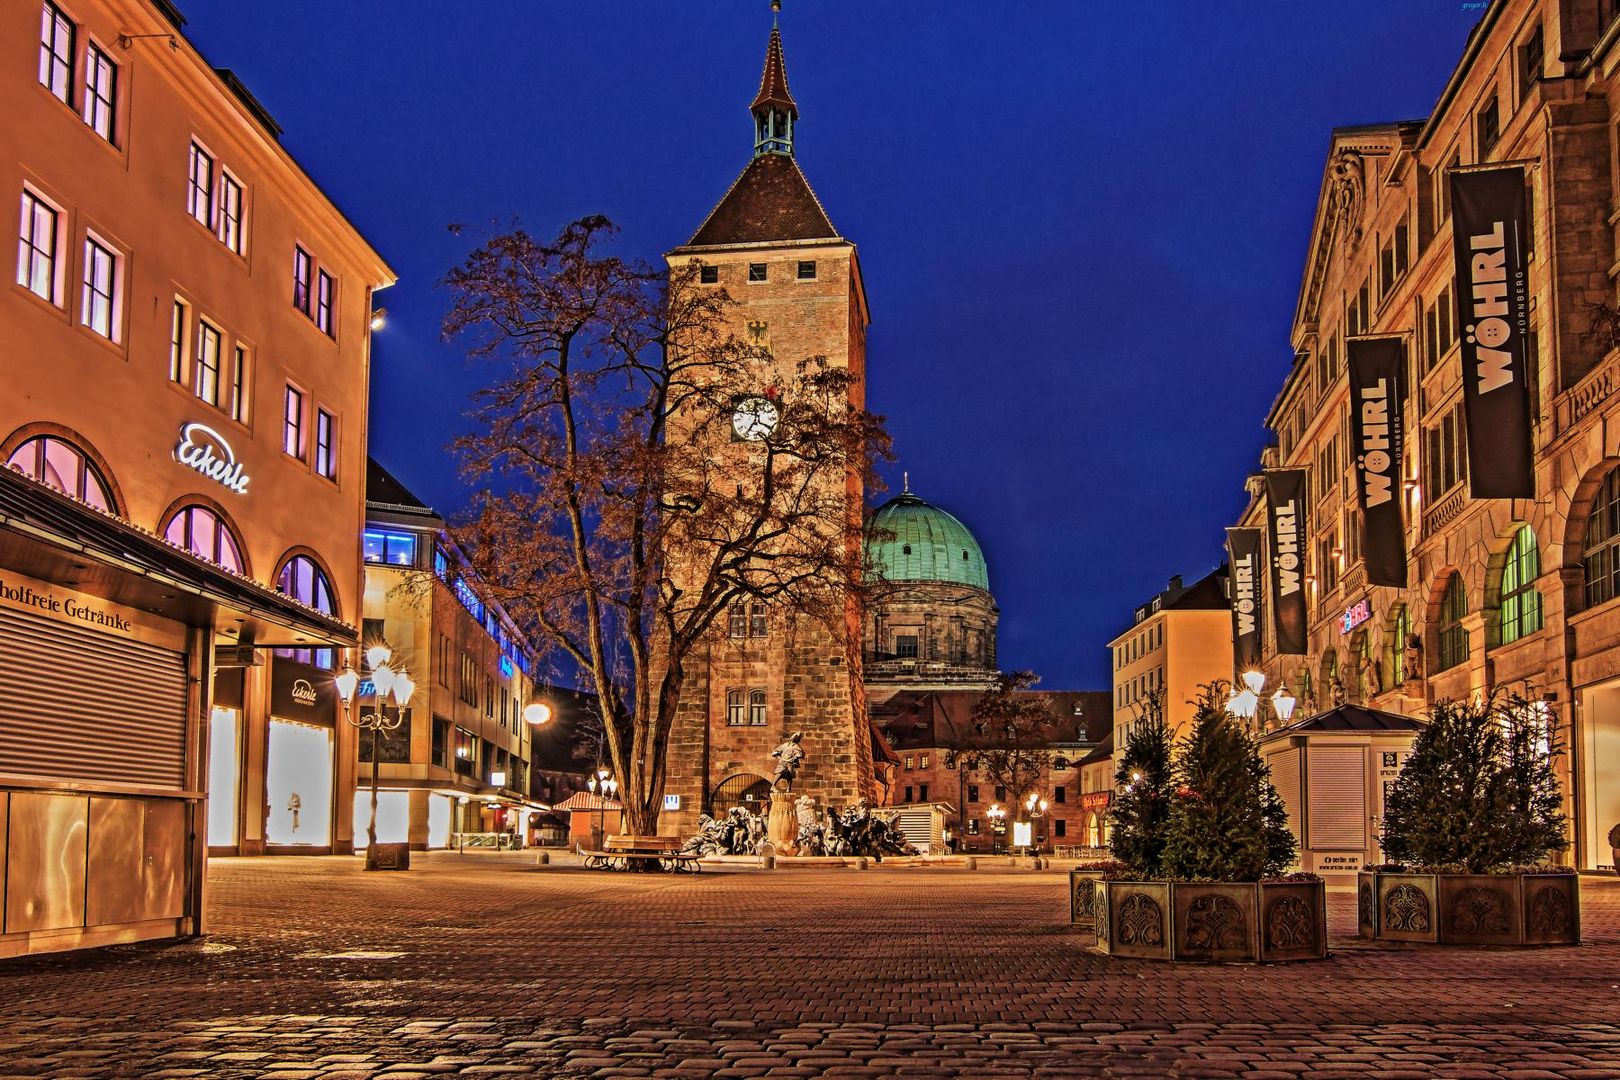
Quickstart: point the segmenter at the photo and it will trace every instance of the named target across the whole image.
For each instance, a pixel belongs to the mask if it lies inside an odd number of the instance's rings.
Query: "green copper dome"
[[[938,582],[959,584],[989,591],[987,567],[982,551],[970,531],[955,516],[918,498],[907,490],[876,509],[868,520],[867,556],[888,582]]]

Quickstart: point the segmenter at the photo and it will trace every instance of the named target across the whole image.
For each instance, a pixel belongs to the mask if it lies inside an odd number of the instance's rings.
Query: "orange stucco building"
[[[0,22],[0,188],[18,209],[15,268],[0,297],[0,456],[15,515],[1,520],[0,568],[17,596],[68,590],[124,606],[97,631],[125,624],[175,650],[193,688],[183,708],[161,692],[145,700],[130,690],[124,653],[90,654],[48,604],[0,606],[7,630],[27,622],[62,669],[62,696],[99,696],[78,737],[128,761],[128,776],[95,774],[66,754],[30,757],[25,746],[0,745],[0,777],[16,825],[19,804],[52,820],[87,821],[93,878],[99,798],[124,786],[176,798],[214,851],[350,851],[354,745],[330,684],[336,647],[352,644],[360,614],[372,292],[393,282],[393,273],[281,145],[275,120],[228,71],[213,68],[183,37],[184,18],[165,0],[45,0],[7,5]],[[180,707],[187,730],[182,744],[163,750],[183,764],[154,788],[134,750],[153,714]],[[38,806],[18,793],[48,788],[66,802]],[[0,695],[27,712],[0,667]],[[200,899],[200,858],[184,864]],[[97,714],[128,712],[128,728]],[[16,928],[10,907],[0,943]]]

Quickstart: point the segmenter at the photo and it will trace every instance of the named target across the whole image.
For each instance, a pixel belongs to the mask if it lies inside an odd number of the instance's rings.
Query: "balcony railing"
[[[1455,487],[1453,491],[1434,505],[1425,510],[1423,516],[1423,534],[1426,538],[1437,532],[1462,512],[1468,501],[1467,484],[1463,483]]]

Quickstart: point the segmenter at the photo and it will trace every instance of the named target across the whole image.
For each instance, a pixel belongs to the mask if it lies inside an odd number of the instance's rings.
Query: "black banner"
[[[1307,472],[1304,468],[1265,471],[1270,563],[1270,594],[1278,654],[1306,655],[1308,634],[1305,580],[1306,508],[1305,504]]]
[[[1228,528],[1226,532],[1230,567],[1232,627],[1235,665],[1238,672],[1257,667],[1261,663],[1263,606],[1261,587],[1263,556],[1263,530],[1258,528]]]
[[[1471,495],[1478,498],[1534,498],[1535,492],[1530,422],[1528,288],[1529,229],[1524,170],[1517,166],[1451,173],[1456,296],[1461,353]]]
[[[1408,584],[1403,506],[1404,394],[1405,350],[1402,338],[1347,338],[1347,365],[1350,395],[1351,449],[1363,522],[1363,553],[1368,584],[1398,587]]]

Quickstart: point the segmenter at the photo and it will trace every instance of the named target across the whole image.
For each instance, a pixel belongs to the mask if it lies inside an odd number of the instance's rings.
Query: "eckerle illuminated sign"
[[[313,706],[317,699],[317,693],[312,685],[308,680],[300,678],[294,681],[290,690],[290,695],[294,701],[306,706]]]
[[[238,494],[245,494],[250,480],[241,463],[236,460],[233,449],[225,438],[208,426],[196,422],[185,424],[181,429],[180,440],[175,449],[174,456],[177,461]]]

